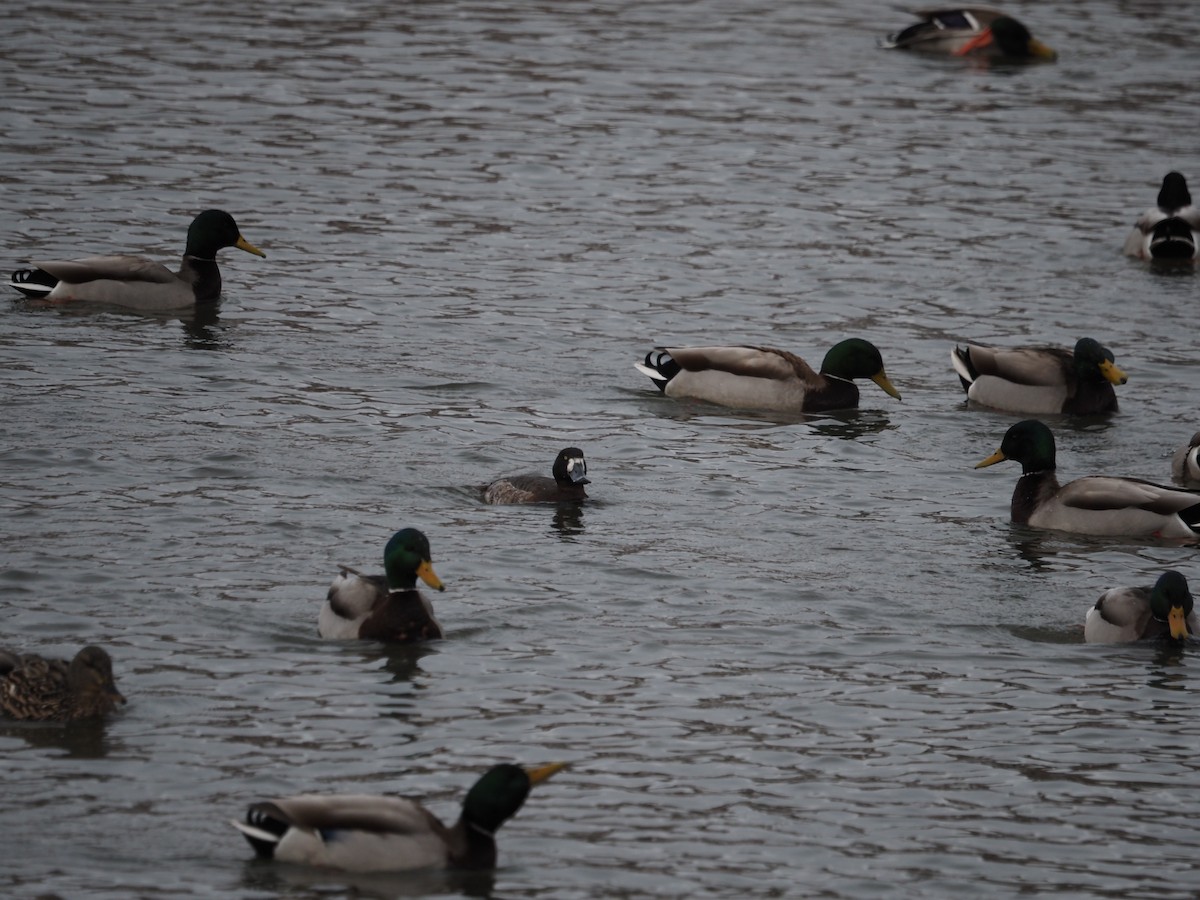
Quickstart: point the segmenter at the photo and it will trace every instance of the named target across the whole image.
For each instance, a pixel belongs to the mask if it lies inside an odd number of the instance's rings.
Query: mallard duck
[[[1172,460],[1172,475],[1174,479],[1189,487],[1200,487],[1200,430],[1192,436],[1188,445],[1181,447],[1174,452]]]
[[[189,227],[186,245],[179,273],[173,273],[163,265],[143,257],[130,255],[93,257],[62,261],[32,262],[36,268],[14,271],[10,285],[28,297],[55,302],[88,301],[145,310],[172,310],[214,301],[220,296],[222,282],[216,259],[217,251],[232,246],[264,258],[266,254],[244,239],[232,216],[220,210],[208,210],[199,214]]]
[[[1014,523],[1083,534],[1194,539],[1200,532],[1200,495],[1134,478],[1103,476],[1085,476],[1060,487],[1055,474],[1055,443],[1050,429],[1039,420],[1025,420],[1010,427],[997,451],[975,466],[981,468],[1009,459],[1022,463],[1023,471],[1012,496],[1011,517]]]
[[[406,528],[395,533],[384,548],[385,575],[364,575],[347,566],[339,566],[339,575],[334,578],[318,616],[318,632],[321,637],[337,639],[356,638],[403,643],[442,638],[443,632],[433,615],[432,604],[416,589],[416,578],[420,578],[430,587],[442,592],[445,587],[432,568],[430,546],[426,536],[418,529]]]
[[[249,808],[244,822],[232,820],[261,858],[360,872],[448,868],[463,869],[489,869],[496,864],[495,831],[521,808],[532,786],[546,780],[567,764],[557,763],[530,770],[509,764],[497,765],[484,774],[467,793],[458,822],[448,828],[417,801],[394,796],[362,795],[306,795],[254,803]]]
[[[493,504],[515,504],[545,502],[579,501],[588,498],[583,486],[591,482],[586,476],[587,466],[581,449],[570,447],[560,451],[552,466],[552,477],[535,474],[525,474],[498,479],[484,488],[484,501]]]
[[[882,47],[903,49],[957,56],[976,56],[1014,61],[1023,60],[1054,60],[1058,56],[1053,50],[1035,38],[1021,22],[993,8],[975,7],[971,8],[924,9],[913,11],[920,21],[879,41]]]
[[[863,339],[847,339],[828,350],[817,374],[802,358],[787,351],[764,347],[744,346],[673,348],[659,347],[647,354],[643,363],[634,365],[669,398],[700,400],[728,407],[795,413],[847,409],[859,406],[859,391],[852,378],[869,378],[898,401],[901,397],[886,375],[880,353],[874,345]]]
[[[1184,176],[1173,170],[1164,177],[1155,206],[1145,211],[1137,220],[1125,243],[1124,254],[1142,259],[1175,260],[1195,260],[1200,254],[1200,209],[1194,206]]]
[[[1091,415],[1116,412],[1119,405],[1112,385],[1124,385],[1128,378],[1115,364],[1112,352],[1092,338],[1080,338],[1073,351],[1048,347],[1011,349],[1007,350],[969,344],[964,348],[956,346],[951,352],[951,361],[970,400],[989,407],[1014,413]]]
[[[71,662],[32,655],[20,656],[0,649],[0,712],[14,719],[56,721],[66,721],[103,716],[127,701],[115,686],[111,658],[105,650],[96,646],[87,646],[78,652]]]
[[[1197,632],[1197,622],[1193,612],[1193,599],[1186,579],[1179,571],[1169,570],[1160,576],[1152,587],[1120,587],[1105,591],[1086,614],[1084,634],[1085,641],[1091,643],[1109,643],[1133,641],[1145,638],[1167,638],[1181,640]]]

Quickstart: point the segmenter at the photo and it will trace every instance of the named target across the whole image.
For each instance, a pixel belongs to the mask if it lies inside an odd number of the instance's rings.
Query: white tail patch
[[[248,824],[241,821],[231,819],[230,824],[249,837],[270,844],[278,844],[280,840],[279,836],[273,833]]]

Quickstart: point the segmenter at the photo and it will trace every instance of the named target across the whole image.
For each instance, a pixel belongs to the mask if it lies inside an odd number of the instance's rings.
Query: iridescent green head
[[[229,213],[216,209],[203,211],[193,221],[188,231],[185,255],[207,260],[215,259],[217,251],[229,247],[234,247],[264,258],[265,253],[247,241],[241,234],[236,222]]]
[[[432,568],[430,545],[425,535],[417,529],[407,528],[395,533],[384,548],[384,566],[390,590],[411,590],[415,585],[418,577],[431,587],[442,592],[445,587]]]
[[[975,468],[981,468],[1006,460],[1015,460],[1022,464],[1024,473],[1047,471],[1055,469],[1056,463],[1056,452],[1053,434],[1045,424],[1038,420],[1024,420],[1010,427],[1006,433],[998,450],[990,456],[976,464]]]
[[[899,393],[887,377],[880,352],[875,346],[866,340],[854,338],[845,340],[833,346],[826,354],[820,368],[820,373],[848,380],[860,378],[868,378],[876,383],[888,394],[897,399],[901,399]]]
[[[469,791],[463,803],[463,820],[490,833],[496,830],[521,808],[533,785],[545,780],[565,767],[566,763],[554,763],[529,771],[515,765],[507,764],[497,765],[484,774]]]
[[[1171,638],[1178,640],[1186,638],[1189,634],[1187,619],[1193,611],[1193,599],[1186,579],[1179,571],[1169,570],[1159,577],[1151,592],[1150,600],[1151,612],[1155,619],[1168,625]]]
[[[1090,380],[1103,379],[1114,385],[1121,385],[1126,383],[1128,379],[1124,372],[1115,365],[1113,352],[1092,338],[1081,338],[1076,343],[1073,355],[1076,371],[1081,379]]]

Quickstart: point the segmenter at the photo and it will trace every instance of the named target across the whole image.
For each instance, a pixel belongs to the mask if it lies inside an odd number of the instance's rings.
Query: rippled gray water
[[[226,251],[220,311],[194,319],[0,305],[2,644],[63,656],[90,641],[110,648],[129,706],[104,727],[0,726],[0,894],[74,897],[412,895],[555,897],[1196,896],[1194,649],[1083,646],[1083,610],[1108,585],[1145,583],[1167,565],[1200,579],[1194,548],[1030,533],[1006,522],[1016,465],[973,471],[1013,419],[965,407],[947,355],[955,340],[1070,343],[1087,333],[1110,345],[1130,377],[1112,421],[1054,422],[1065,477],[1097,470],[1167,481],[1169,451],[1196,431],[1195,272],[1155,271],[1119,255],[1126,230],[1173,167],[1200,183],[1192,80],[1200,25],[1159,3],[1006,4],[1061,54],[1057,65],[994,70],[876,50],[875,39],[907,18],[878,3],[462,3],[168,6],[100,1],[40,4],[12,14],[0,35],[5,108],[0,148],[5,262],[128,249],[175,261],[196,210],[226,207],[267,259]],[[504,760],[571,762],[500,832],[501,867],[477,882],[412,876],[359,879],[258,864],[228,821],[256,797],[310,790],[396,791],[425,797],[446,818],[483,768]],[[902,404],[867,384],[861,411],[788,422],[661,399],[631,364],[656,343],[767,342],[814,358],[850,334],[879,344]],[[447,591],[435,599],[448,638],[414,650],[318,641],[315,612],[338,562],[375,569],[386,537],[405,524],[425,529]],[[587,451],[593,500],[579,510],[484,507],[474,488],[499,474],[542,469],[569,443]]]

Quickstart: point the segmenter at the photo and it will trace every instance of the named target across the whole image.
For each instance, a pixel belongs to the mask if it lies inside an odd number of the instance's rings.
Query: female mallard
[[[420,530],[408,528],[395,533],[384,548],[385,575],[366,576],[347,566],[339,566],[340,572],[332,582],[318,618],[318,629],[320,637],[337,639],[356,638],[406,643],[442,638],[443,632],[433,615],[432,604],[415,588],[418,576],[430,587],[442,592],[445,587],[432,568],[429,541]]]
[[[792,413],[813,412],[854,408],[859,404],[859,391],[852,378],[869,378],[898,401],[901,397],[886,375],[880,353],[874,345],[863,339],[849,339],[838,343],[827,352],[818,374],[802,358],[786,351],[763,347],[747,346],[672,348],[659,347],[647,354],[643,363],[634,366],[650,378],[665,395],[677,399],[695,399],[730,407]]]
[[[1072,351],[1056,348],[1022,348],[1007,350],[969,344],[964,348],[956,346],[951,353],[951,361],[970,400],[988,407],[1015,413],[1092,415],[1116,412],[1118,405],[1113,385],[1124,385],[1127,380],[1125,373],[1115,365],[1112,351],[1090,338],[1081,338]]]
[[[0,651],[0,712],[14,719],[64,721],[103,716],[127,701],[116,688],[109,654],[100,647],[88,646],[79,651],[69,664],[63,660],[52,660],[33,655],[20,656],[6,651]]]
[[[88,301],[145,310],[172,310],[214,301],[220,296],[222,282],[216,260],[217,251],[232,246],[264,258],[264,253],[243,238],[232,216],[220,210],[207,210],[196,216],[188,231],[187,241],[179,273],[174,273],[162,265],[143,257],[127,255],[83,258],[65,261],[33,262],[36,268],[14,271],[10,285],[27,296],[55,302]]]
[[[1180,572],[1169,570],[1160,576],[1152,587],[1120,587],[1105,591],[1086,615],[1084,635],[1086,643],[1109,643],[1133,641],[1148,638],[1166,638],[1181,640],[1197,632],[1197,622],[1193,613],[1193,599],[1186,579]]]
[[[467,793],[459,820],[449,828],[417,801],[393,796],[359,795],[305,795],[251,804],[244,822],[233,821],[261,858],[360,872],[449,868],[462,869],[492,869],[496,862],[495,831],[521,808],[531,788],[565,767],[563,762],[528,770],[509,764],[497,765],[484,774]]]
[[[1190,488],[1200,487],[1200,432],[1196,432],[1192,437],[1188,445],[1181,447],[1174,452],[1172,460],[1172,475],[1175,480]]]
[[[1060,487],[1055,474],[1055,443],[1050,429],[1039,420],[1026,420],[1009,427],[998,450],[975,466],[981,468],[1009,459],[1022,463],[1023,471],[1012,496],[1011,515],[1013,523],[1084,534],[1195,539],[1200,532],[1200,495],[1134,478],[1103,476],[1085,476]]]
[[[1055,60],[1057,53],[1032,36],[1025,25],[995,9],[976,7],[972,8],[924,9],[913,12],[920,21],[879,41],[882,47],[905,49],[947,55],[980,57],[1010,61],[1031,60]]]
[[[1173,171],[1165,175],[1155,206],[1145,211],[1137,220],[1125,243],[1124,254],[1142,259],[1175,260],[1194,260],[1200,255],[1200,210],[1193,206],[1185,178],[1181,173]]]
[[[581,449],[570,447],[560,451],[552,466],[552,477],[535,474],[525,474],[498,479],[484,488],[484,499],[486,503],[497,504],[576,501],[588,498],[583,486],[591,482],[586,476],[587,466]]]

